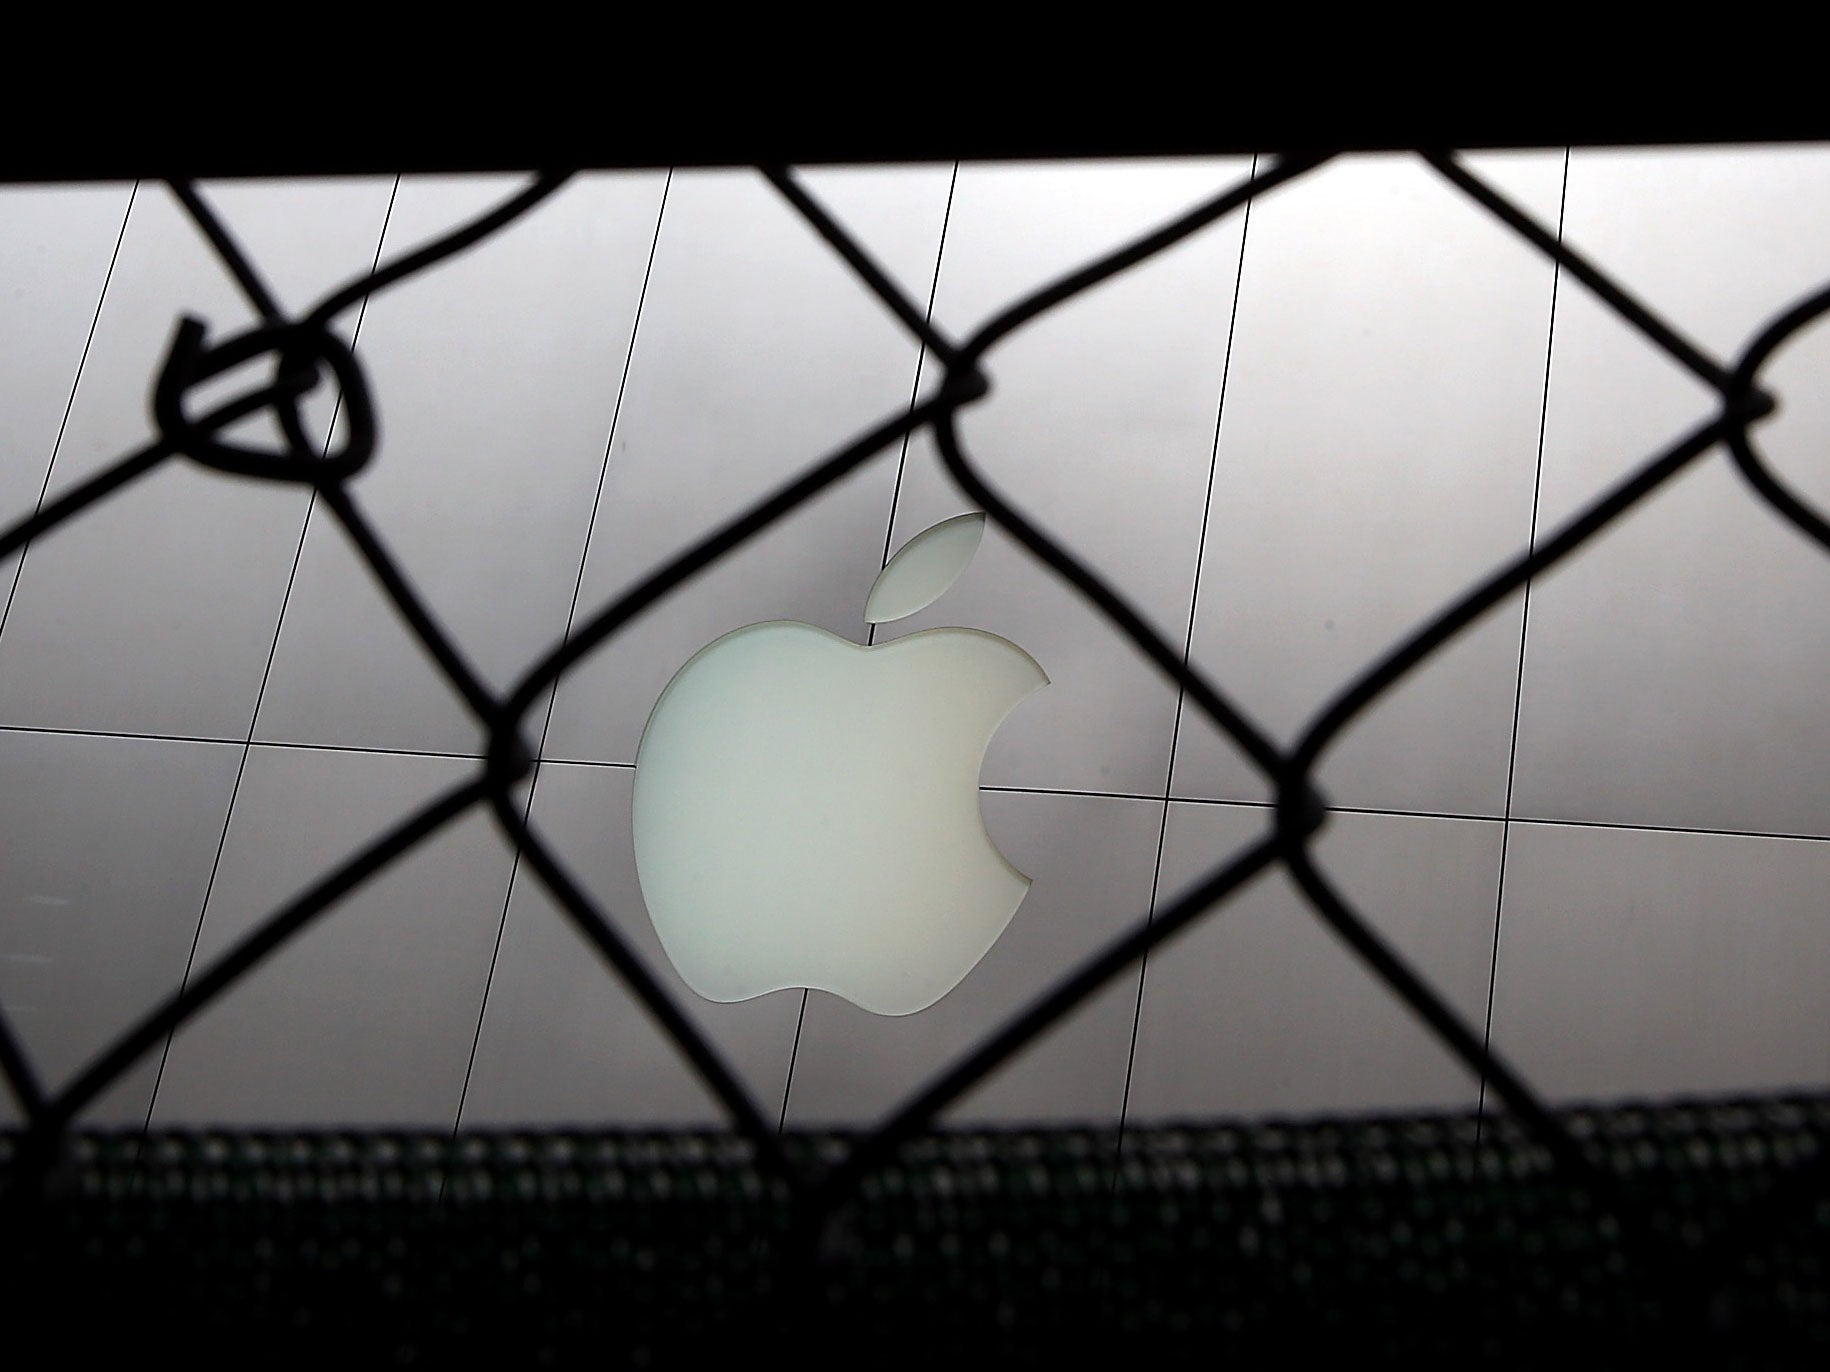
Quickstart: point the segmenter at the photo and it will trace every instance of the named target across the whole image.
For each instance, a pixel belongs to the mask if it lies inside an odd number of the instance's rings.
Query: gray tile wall
[[[1708,412],[1708,396],[1564,276],[1413,158],[1343,160],[1017,332],[989,358],[996,389],[961,425],[988,478],[1101,573],[1282,742],[1394,641]],[[1319,779],[1337,810],[1315,851],[1329,878],[1554,1100],[1830,1085],[1830,711],[1830,561],[1757,505],[1718,451],[1575,559],[1507,600],[1388,694],[1326,754]],[[176,461],[0,568],[0,1004],[49,1086],[368,837],[469,774],[480,732],[403,634],[336,525],[304,490],[252,484]],[[500,689],[592,607],[936,380],[931,361],[757,175],[737,171],[584,176],[502,236],[344,317],[380,399],[382,451],[351,489],[484,679]],[[790,1125],[868,1123],[1099,946],[1266,831],[1265,785],[1128,643],[998,529],[947,596],[874,640],[950,622],[997,631],[1031,651],[1053,681],[1013,713],[984,762],[986,824],[1033,888],[1003,939],[954,992],[920,1015],[880,1019],[822,992],[781,991],[738,1006],[701,1002],[675,978],[642,909],[629,832],[631,763],[654,697],[696,648],[745,622],[798,617],[864,643],[863,600],[888,551],[967,503],[922,437],[877,458],[587,657],[534,712],[531,818],[774,1117]],[[711,1124],[719,1109],[480,812],[358,892],[96,1102],[87,1118],[108,1123]],[[1276,872],[1125,974],[953,1108],[949,1120],[1091,1122],[1474,1106],[1481,1087],[1367,976]],[[0,187],[0,521],[10,522],[150,437],[146,393],[180,312],[233,330],[250,312],[165,187]],[[1484,155],[1470,164],[1721,357],[1830,273],[1830,149],[1610,152]],[[962,335],[1022,293],[1246,175],[1250,159],[817,171],[804,181],[946,330]],[[290,307],[474,213],[515,183],[499,177],[222,184],[206,192]],[[1761,436],[1797,490],[1830,505],[1830,329],[1812,329],[1772,364],[1783,407]]]

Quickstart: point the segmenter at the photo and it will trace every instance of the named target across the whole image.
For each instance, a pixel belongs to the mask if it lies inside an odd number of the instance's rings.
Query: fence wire
[[[949,337],[784,166],[761,173],[938,365],[941,382],[924,400],[884,417],[582,619],[503,692],[490,690],[366,517],[351,480],[377,459],[377,404],[359,357],[332,329],[339,314],[477,244],[541,206],[572,174],[541,173],[486,214],[331,292],[302,315],[282,312],[258,269],[191,183],[172,182],[177,197],[260,316],[253,328],[219,338],[198,318],[180,320],[152,391],[156,437],[0,533],[0,558],[12,556],[168,462],[184,459],[240,479],[309,486],[341,526],[410,635],[483,727],[488,746],[473,776],[396,824],[265,920],[126,1031],[57,1090],[41,1081],[0,1005],[0,1068],[26,1120],[5,1174],[12,1202],[41,1191],[80,1112],[136,1063],[358,887],[474,808],[486,808],[570,921],[641,1003],[722,1105],[760,1174],[784,1188],[805,1253],[832,1241],[835,1217],[951,1104],[1150,950],[1218,911],[1248,880],[1280,867],[1365,967],[1501,1100],[1558,1171],[1628,1234],[1631,1259],[1703,1300],[1732,1247],[1756,1241],[1761,1225],[1749,1218],[1729,1236],[1680,1243],[1623,1188],[1605,1153],[1592,1149],[1365,918],[1316,861],[1311,847],[1330,817],[1316,774],[1341,736],[1399,682],[1501,600],[1572,555],[1682,471],[1722,444],[1754,495],[1802,536],[1830,553],[1830,526],[1765,463],[1753,427],[1776,407],[1759,376],[1776,351],[1830,308],[1830,285],[1785,307],[1737,357],[1719,361],[1445,151],[1419,154],[1442,178],[1587,287],[1647,342],[1700,380],[1717,397],[1715,415],[1644,460],[1632,474],[1453,601],[1345,684],[1288,749],[1280,746],[1109,583],[1027,514],[1020,495],[994,487],[959,433],[959,415],[990,392],[999,344],[1059,305],[1212,226],[1258,197],[1310,174],[1333,154],[1264,158],[1254,173],[1170,222],[1023,297],[964,338]],[[514,789],[535,765],[523,728],[530,710],[567,671],[700,572],[854,470],[920,429],[930,433],[948,473],[988,517],[1090,602],[1248,757],[1276,795],[1265,833],[1151,918],[1149,912],[911,1095],[880,1124],[835,1153],[786,1145],[764,1110],[516,803]],[[299,407],[315,388],[329,385],[341,399],[342,442],[321,449],[307,436]],[[193,399],[204,383],[253,362],[269,367],[265,382],[199,413]],[[283,440],[268,448],[225,437],[239,419],[271,414]],[[1801,1171],[1806,1191],[1823,1186],[1821,1159]]]

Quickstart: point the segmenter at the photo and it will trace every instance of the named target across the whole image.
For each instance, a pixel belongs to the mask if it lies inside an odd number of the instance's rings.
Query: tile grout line
[[[946,240],[957,183],[959,164],[956,160],[952,166],[924,318],[931,325],[945,250]],[[904,433],[901,439],[896,473],[880,564],[880,569],[888,564],[894,535],[896,517],[905,470],[911,433]],[[810,991],[802,987],[802,996],[783,1091],[777,1134],[784,1133],[794,1073]],[[916,365],[908,401],[908,410],[914,410],[918,398],[928,352],[925,342],[918,345]],[[867,647],[874,645],[877,624],[867,622],[865,643]]]
[[[662,185],[642,281],[607,432],[599,478],[580,553],[580,560],[561,643],[571,640],[597,518],[602,505],[620,413],[632,367],[675,169],[669,167]],[[520,844],[515,845],[496,935],[478,1009],[477,1018],[451,1132],[454,1140],[460,1131],[490,995],[521,866]],[[546,704],[523,808],[523,823],[529,822],[541,769],[545,764],[544,749],[560,686],[556,680],[546,692]]]
[[[959,164],[955,162],[951,173],[924,319],[931,325],[953,202],[956,189]],[[879,568],[888,565],[895,529],[895,522],[906,465],[909,444],[913,431],[903,433],[900,441],[898,463]],[[907,407],[912,412],[917,401],[928,355],[927,344],[918,343],[917,359]],[[877,625],[871,622],[867,626],[866,645],[873,645]]]
[[[784,1133],[795,1064],[798,1057],[798,1051],[810,992],[809,988],[802,988],[802,994],[798,1010],[794,1035],[792,1040],[789,1062],[785,1078],[781,1105],[778,1117],[777,1131],[778,1136]]]
[[[34,508],[34,514],[42,510],[61,450],[68,423],[104,307],[140,185],[136,179],[130,190],[116,239],[98,296],[48,461],[45,474]],[[3,633],[23,572],[23,565],[31,547],[29,543],[19,550],[19,560],[7,592],[5,604],[0,610],[0,633]]]
[[[33,514],[42,510],[56,467],[71,415],[110,289],[141,182],[136,178],[130,187],[113,248],[97,297],[48,460]],[[24,564],[31,547],[30,542],[19,549],[19,557],[0,612],[0,635],[4,632],[23,574]]]
[[[1830,833],[1786,832],[1515,815],[1508,818],[1502,815],[1333,804],[1328,813],[1463,822],[1614,830],[1639,833],[1678,834],[1810,843],[1830,842]],[[241,747],[244,739],[0,724],[0,733]],[[276,739],[255,740],[263,749],[331,752],[364,755],[482,761],[482,754],[344,744],[328,744]],[[1045,795],[1160,803],[1164,798],[1142,793],[980,783],[980,792]],[[1169,797],[1176,804],[1254,809],[1274,809],[1271,801],[1180,794]],[[633,770],[634,762],[573,757],[543,757],[541,765]]]
[[[1518,754],[1518,744],[1532,580],[1529,576],[1522,587],[1519,653],[1509,753],[1507,781],[1501,825],[1501,842],[1496,883],[1488,984],[1482,1042],[1484,1049],[1491,1051],[1492,1032],[1502,914]],[[1542,474],[1554,348],[1555,325],[1562,264],[1554,258],[1542,382],[1533,497],[1527,547],[1535,548],[1542,487]],[[1568,146],[1564,151],[1558,210],[1557,242],[1563,241],[1570,153]],[[1475,1147],[1481,1142],[1486,1114],[1487,1082],[1484,1071],[1479,1082],[1476,1106]]]
[[[1185,670],[1191,658],[1212,502],[1231,359],[1236,336],[1237,312],[1242,287],[1252,201],[1248,196],[1243,209],[1240,242],[1229,315],[1227,340],[1222,362],[1202,519],[1199,533],[1182,662]],[[1139,959],[1136,992],[1117,1135],[1113,1147],[1111,1196],[1117,1192],[1149,961],[1148,948]],[[1146,922],[1153,922],[1159,890],[1181,723],[1186,700],[1186,690],[1178,689],[1161,805],[1157,843]],[[1247,179],[1256,174],[1259,158],[1255,153]]]
[[[331,744],[281,739],[250,739],[45,726],[8,725],[0,724],[0,734],[31,734],[66,737],[100,738],[139,741],[198,744],[208,746],[241,747],[248,743],[265,748],[347,753],[352,754],[453,759],[463,761],[482,761],[483,753],[463,753],[429,749],[394,748],[359,744]],[[579,765],[621,766],[634,765],[581,759]]]
[[[208,907],[219,871],[241,786],[252,751],[261,703],[269,680],[285,616],[296,579],[317,498],[316,489],[311,490],[294,553],[287,584],[276,619],[261,681],[249,719],[246,739],[239,741],[241,752],[210,871],[200,903],[197,920],[177,994],[182,995],[193,974]],[[150,1131],[160,1088],[177,1031],[176,1027],[164,1037],[141,1131],[142,1140]],[[369,267],[373,271],[381,256],[401,179],[396,175]],[[336,422],[342,411],[342,397],[340,392],[326,427],[322,449],[326,454],[334,438]],[[351,337],[351,353],[356,352],[369,298],[366,294],[361,299]]]
[[[1680,834],[1806,842],[1830,842],[1830,830],[1823,834],[1724,829],[1679,825],[1662,825],[1621,821],[1567,819],[1544,816],[1512,816],[1331,804],[1327,813],[1482,823],[1601,829],[1664,834]],[[980,790],[1021,794],[1057,795],[1161,803],[1161,797],[1129,792],[1090,791],[1061,788],[982,784]],[[1234,799],[1182,794],[1169,797],[1176,804],[1274,810],[1275,801]],[[571,765],[602,765],[619,766],[628,764],[575,762]]]

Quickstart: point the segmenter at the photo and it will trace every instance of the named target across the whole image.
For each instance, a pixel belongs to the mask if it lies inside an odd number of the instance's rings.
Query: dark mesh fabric
[[[721,1353],[882,1367],[955,1361],[1031,1365],[1121,1355],[1180,1365],[1325,1356],[1373,1366],[1472,1358],[1482,1365],[1646,1366],[1652,1358],[1719,1366],[1801,1366],[1830,1352],[1830,1197],[1822,1185],[1830,1096],[1585,1110],[1562,1119],[1612,1178],[1605,1194],[1569,1181],[1520,1130],[1467,1116],[1128,1130],[1114,1168],[1115,1135],[1096,1131],[944,1132],[910,1143],[821,1234],[798,1235],[787,1191],[756,1168],[748,1145],[727,1135],[622,1133],[73,1135],[42,1203],[11,1206],[5,1273],[14,1334],[45,1352],[142,1357],[159,1348],[199,1361],[412,1363],[493,1356],[515,1365],[676,1365]],[[790,1151],[805,1165],[838,1158],[844,1139],[790,1136]]]

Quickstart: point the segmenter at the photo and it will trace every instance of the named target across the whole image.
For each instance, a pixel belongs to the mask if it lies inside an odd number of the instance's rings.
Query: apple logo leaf
[[[949,518],[914,536],[893,556],[875,580],[868,597],[864,617],[867,623],[882,623],[908,617],[932,604],[947,590],[970,563],[982,539],[986,517],[981,511]]]

